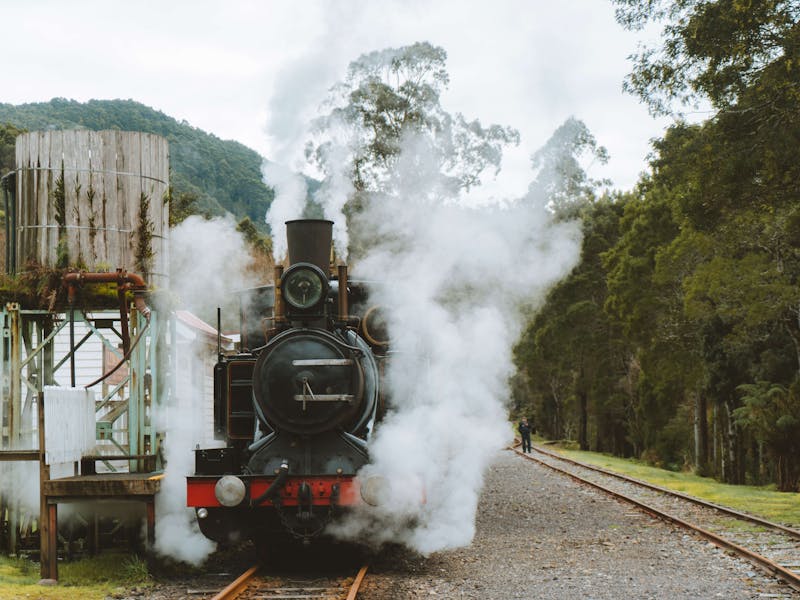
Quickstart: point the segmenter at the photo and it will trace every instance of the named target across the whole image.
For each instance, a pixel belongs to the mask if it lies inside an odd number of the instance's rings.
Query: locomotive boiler
[[[307,542],[323,533],[328,523],[356,505],[381,503],[381,479],[361,481],[355,475],[368,461],[367,442],[382,413],[381,374],[388,344],[378,308],[370,307],[365,285],[348,279],[346,266],[338,266],[336,276],[330,276],[332,222],[323,220],[297,220],[287,222],[288,268],[277,267],[274,285],[250,290],[241,296],[241,352],[231,356],[220,355],[214,371],[214,407],[216,436],[225,446],[195,450],[195,474],[187,478],[187,505],[195,508],[201,531],[209,538],[225,543],[251,538],[258,542],[288,536]]]

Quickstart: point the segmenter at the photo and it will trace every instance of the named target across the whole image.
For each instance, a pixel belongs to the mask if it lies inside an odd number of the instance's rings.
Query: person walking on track
[[[527,418],[523,417],[518,425],[518,429],[521,436],[522,441],[523,453],[531,453],[531,435],[532,427],[528,424]]]

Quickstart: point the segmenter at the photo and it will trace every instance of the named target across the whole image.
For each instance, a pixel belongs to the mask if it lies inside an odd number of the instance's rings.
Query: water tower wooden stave
[[[112,130],[101,131],[65,130],[31,132],[20,135],[16,142],[16,196],[8,231],[12,237],[9,271],[17,274],[31,264],[54,268],[78,268],[90,271],[103,271],[121,268],[141,274],[152,286],[168,287],[168,203],[169,151],[167,139],[153,134]]]

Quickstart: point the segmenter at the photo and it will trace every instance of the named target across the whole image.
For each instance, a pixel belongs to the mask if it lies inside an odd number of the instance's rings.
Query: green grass
[[[150,580],[145,561],[133,555],[108,552],[98,556],[68,563],[59,563],[59,581],[57,586],[39,586],[39,565],[24,558],[0,557],[0,600],[15,600],[19,599],[42,600],[102,600],[110,595],[132,586],[146,586]]]
[[[618,458],[596,453],[565,449],[548,446],[547,448],[561,453],[570,458],[598,466],[692,496],[756,515],[766,519],[796,527],[800,526],[800,494],[794,493],[776,492],[773,486],[740,486],[721,483],[710,478],[702,477],[689,473],[669,471],[650,466],[636,460]]]

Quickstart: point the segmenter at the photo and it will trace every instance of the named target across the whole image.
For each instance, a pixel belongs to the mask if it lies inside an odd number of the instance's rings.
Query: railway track
[[[318,577],[310,578],[265,576],[260,574],[258,566],[251,567],[224,589],[214,596],[212,600],[264,600],[268,599],[297,600],[356,600],[360,586],[365,576],[368,567],[364,565],[358,572],[354,578]]]
[[[534,446],[535,456],[515,450],[522,456],[635,505],[649,513],[697,533],[713,543],[746,559],[783,580],[794,589],[800,591],[800,530],[708,502],[597,467],[573,460]]]

